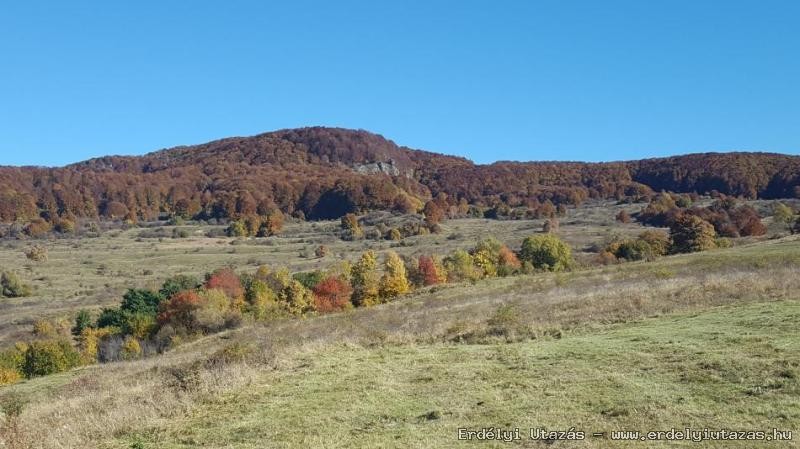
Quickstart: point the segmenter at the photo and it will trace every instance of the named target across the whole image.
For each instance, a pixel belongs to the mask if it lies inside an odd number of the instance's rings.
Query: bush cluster
[[[734,238],[748,236],[758,236],[766,233],[766,229],[757,211],[750,205],[740,205],[735,198],[722,196],[709,206],[705,207],[692,206],[693,198],[688,195],[679,195],[667,193],[662,193],[652,198],[646,207],[637,214],[637,220],[645,224],[667,227],[682,226],[686,224],[685,219],[683,224],[678,223],[685,216],[695,216],[712,225],[716,234],[720,236]]]
[[[96,317],[86,309],[77,312],[73,324],[41,321],[35,325],[38,340],[0,353],[0,384],[14,382],[23,377],[41,376],[66,370],[82,364],[135,359],[200,336],[239,326],[245,320],[259,321],[280,317],[302,316],[311,313],[332,313],[356,307],[366,307],[394,300],[416,289],[451,282],[512,275],[528,267],[549,270],[565,269],[572,265],[569,248],[553,234],[528,238],[519,255],[494,238],[483,239],[469,251],[459,250],[445,257],[432,256],[402,257],[390,250],[380,263],[374,251],[365,251],[355,263],[344,261],[332,265],[326,270],[290,274],[289,269],[261,266],[253,273],[237,273],[228,266],[207,274],[202,282],[193,276],[179,275],[166,279],[158,289],[128,289],[118,307],[102,309]],[[78,341],[76,347],[68,340],[72,336]]]
[[[647,260],[649,261],[669,253],[671,245],[670,237],[662,231],[654,230],[643,231],[637,238],[614,238],[606,245],[597,261],[604,264],[621,259],[629,261]]]
[[[284,215],[279,211],[275,210],[263,216],[255,214],[250,214],[244,215],[231,222],[226,230],[226,234],[231,237],[267,237],[280,234],[284,225]]]

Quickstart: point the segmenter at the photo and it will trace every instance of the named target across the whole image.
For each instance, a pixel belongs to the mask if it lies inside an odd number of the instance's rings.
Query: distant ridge
[[[49,221],[59,217],[151,220],[168,213],[201,218],[229,218],[249,214],[259,214],[274,209],[310,219],[335,218],[349,212],[377,209],[408,212],[419,210],[424,201],[438,195],[442,201],[453,206],[466,203],[487,206],[530,207],[549,200],[555,204],[578,204],[590,198],[617,198],[646,195],[659,190],[706,193],[712,191],[750,198],[800,197],[800,156],[749,152],[691,154],[671,157],[606,163],[562,162],[498,162],[480,166],[464,158],[411,149],[368,131],[318,127],[274,131],[249,137],[231,137],[202,144],[161,150],[141,156],[106,156],[58,168],[26,167],[0,167],[0,221],[8,223],[42,217]]]

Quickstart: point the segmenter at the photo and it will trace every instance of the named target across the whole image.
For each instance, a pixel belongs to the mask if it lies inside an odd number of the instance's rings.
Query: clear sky
[[[549,1],[234,1],[28,1],[5,2],[0,8],[0,164],[60,165],[106,154],[140,154],[162,148],[291,127],[322,125],[368,129],[410,147],[466,156],[480,163],[498,160],[619,160],[703,151],[756,150],[800,154],[800,0]]]

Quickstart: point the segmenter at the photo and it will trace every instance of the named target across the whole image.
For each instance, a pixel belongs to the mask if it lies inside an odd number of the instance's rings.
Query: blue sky
[[[469,157],[478,162],[501,160],[617,160],[705,151],[756,150],[800,154],[800,2],[796,1],[510,1],[214,1],[31,1],[6,3],[0,7],[0,165],[60,165],[106,154],[140,154],[162,148],[291,127],[324,125],[368,129],[407,146]]]

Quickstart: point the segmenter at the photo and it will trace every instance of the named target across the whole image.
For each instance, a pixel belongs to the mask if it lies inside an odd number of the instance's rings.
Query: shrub
[[[233,327],[238,323],[234,315],[238,315],[243,308],[243,304],[239,305],[236,299],[233,299],[221,289],[200,290],[199,295],[201,299],[198,306],[192,313],[192,324],[187,328],[206,333],[210,333],[217,332],[226,328]]]
[[[257,236],[262,237],[267,237],[280,234],[284,225],[284,215],[278,210],[274,210],[263,219],[257,233]]]
[[[392,299],[398,296],[406,293],[410,290],[410,286],[406,272],[405,265],[400,257],[397,253],[391,251],[386,254],[384,269],[384,273],[380,282],[379,293],[382,298],[387,299]]]
[[[120,329],[126,326],[127,317],[123,311],[117,308],[103,308],[97,318],[96,327],[100,328],[107,327],[114,327]]]
[[[27,449],[33,447],[31,439],[22,425],[22,421],[21,417],[23,410],[27,404],[27,400],[19,392],[12,392],[3,396],[0,400],[0,411],[2,411],[3,421],[0,425],[0,438],[4,448],[13,449]]]
[[[245,237],[248,235],[248,231],[243,220],[238,220],[230,223],[226,230],[226,234],[230,237]]]
[[[430,228],[434,228],[441,222],[444,217],[444,211],[440,205],[434,200],[429,200],[424,206],[423,213],[425,216],[425,221],[426,225]]]
[[[417,283],[420,285],[428,286],[440,284],[446,281],[446,276],[443,267],[437,265],[433,257],[427,256],[420,256],[418,260],[417,271],[419,279]]]
[[[288,287],[292,280],[292,277],[289,271],[286,267],[281,267],[274,271],[269,271],[267,268],[263,267],[256,274],[257,278],[261,279],[260,275],[272,291],[279,295]]]
[[[488,331],[489,335],[507,336],[507,337],[511,336],[522,327],[518,314],[518,310],[512,305],[500,305],[495,311],[491,317],[487,319]]]
[[[528,237],[523,241],[520,256],[521,260],[530,262],[534,268],[549,271],[559,271],[571,268],[573,263],[571,248],[554,234],[542,234]]]
[[[0,294],[5,297],[13,298],[31,296],[31,290],[29,286],[25,284],[23,284],[19,277],[13,272],[3,272],[0,276]]]
[[[299,282],[293,279],[290,283],[278,297],[283,301],[284,306],[289,313],[295,315],[299,315],[313,310],[314,300],[313,294]]]
[[[238,275],[230,268],[222,268],[208,275],[205,284],[205,288],[210,290],[213,289],[219,289],[230,298],[235,300],[244,298],[244,289]]]
[[[716,235],[713,225],[699,217],[692,215],[683,215],[675,221],[670,230],[670,234],[672,242],[671,252],[676,253],[685,253],[702,251],[714,248],[716,245],[715,241]]]
[[[72,346],[67,340],[41,340],[32,342],[27,349],[25,353],[25,359],[23,363],[23,374],[28,378],[47,375],[68,370],[79,365],[81,360],[80,354]]]
[[[0,386],[11,384],[15,383],[22,379],[22,375],[18,369],[0,367]]]
[[[403,240],[402,239],[402,235],[400,231],[396,228],[391,228],[387,235],[388,240],[397,241]]]
[[[41,218],[35,218],[23,227],[23,232],[27,235],[32,238],[40,238],[46,235],[51,229],[50,223],[45,220]]]
[[[497,275],[497,267],[500,250],[504,245],[495,238],[491,237],[479,242],[471,252],[474,264],[478,269],[479,275],[483,277],[493,277]]]
[[[82,361],[87,364],[97,362],[98,358],[99,346],[100,340],[114,333],[115,329],[108,327],[103,328],[85,328],[78,339],[81,356]]]
[[[644,240],[637,239],[635,240],[625,240],[616,245],[616,250],[614,254],[617,258],[624,259],[631,261],[646,260],[651,260],[655,258],[655,254],[651,246]]]
[[[16,346],[0,352],[0,386],[17,382],[22,378],[22,374],[21,370],[24,362],[24,354],[27,349],[27,345],[19,342]]]
[[[313,287],[315,309],[319,312],[324,313],[337,311],[352,307],[350,300],[352,293],[352,288],[345,280],[333,276],[329,276],[318,283]]]
[[[313,271],[293,273],[292,277],[293,279],[298,281],[305,287],[311,290],[320,282],[326,277],[324,273],[318,270]]]
[[[767,230],[766,226],[765,226],[757,216],[751,216],[744,221],[740,228],[740,234],[743,236],[758,236],[766,234]]]
[[[93,327],[92,317],[89,311],[85,309],[78,310],[75,320],[75,325],[71,328],[72,335],[79,336],[83,333],[84,329]]]
[[[791,230],[793,225],[794,217],[794,213],[792,209],[786,205],[782,203],[778,202],[773,205],[773,215],[775,222],[785,226],[787,230]]]
[[[515,273],[521,269],[521,263],[517,256],[507,246],[503,245],[498,252],[498,274],[502,276],[507,276]]]
[[[594,262],[601,265],[607,265],[612,264],[617,262],[617,258],[614,254],[608,251],[603,251],[595,255]]]
[[[26,249],[24,253],[27,259],[37,262],[46,262],[48,259],[48,252],[47,248],[41,245],[34,245]]]
[[[345,240],[353,240],[360,239],[364,237],[364,233],[358,222],[357,218],[353,213],[348,213],[341,218],[342,238]]]
[[[132,336],[128,336],[124,341],[121,347],[120,355],[123,360],[131,360],[139,358],[141,356],[142,350],[141,346],[138,340]]]
[[[122,302],[119,309],[130,314],[156,315],[160,304],[164,298],[159,294],[150,290],[144,289],[129,289],[123,296]]]
[[[315,256],[318,258],[324,258],[328,253],[328,248],[324,245],[319,245],[315,250]]]
[[[668,254],[671,243],[669,235],[662,231],[652,230],[647,230],[638,235],[638,239],[645,242],[650,245],[650,247],[654,255],[661,256]]]
[[[718,237],[715,241],[716,247],[721,248],[729,248],[733,246],[731,239],[724,237]]]
[[[624,210],[620,210],[620,211],[616,216],[616,221],[620,222],[621,223],[629,223],[631,222],[631,218],[629,214]]]
[[[542,229],[544,233],[557,233],[559,230],[559,224],[560,226],[558,219],[554,218],[551,218],[546,220],[543,225],[543,229]]]
[[[277,296],[264,281],[256,279],[247,284],[245,296],[246,304],[246,312],[251,314],[255,320],[264,320],[269,316],[271,311],[275,309],[277,305]]]
[[[38,337],[45,337],[50,338],[55,337],[57,333],[54,325],[51,321],[44,319],[39,319],[34,322],[32,330],[34,335]]]
[[[144,338],[152,334],[156,327],[156,314],[132,313],[125,313],[124,315],[125,319],[123,324],[122,331],[126,334],[128,334],[138,338]]]
[[[480,274],[473,264],[473,259],[471,255],[465,251],[461,250],[456,250],[456,251],[444,259],[443,263],[447,273],[448,282],[458,282],[468,280],[474,280],[479,278]]]
[[[193,290],[201,286],[199,281],[195,276],[177,275],[164,281],[160,290],[159,289],[159,294],[162,298],[167,299],[171,298],[175,294],[181,291],[189,290]]]
[[[377,263],[374,251],[366,251],[361,257],[357,263],[352,266],[351,273],[351,284],[353,288],[352,303],[356,306],[370,306],[379,303],[379,293],[378,276],[376,271]]]
[[[158,316],[158,322],[160,326],[171,324],[175,327],[185,329],[190,332],[196,331],[194,315],[195,310],[201,307],[203,300],[197,292],[193,291],[183,291],[172,296],[169,300],[162,303],[160,309]],[[99,319],[98,321],[98,327],[102,327]]]

